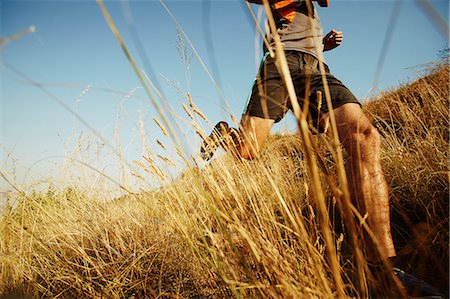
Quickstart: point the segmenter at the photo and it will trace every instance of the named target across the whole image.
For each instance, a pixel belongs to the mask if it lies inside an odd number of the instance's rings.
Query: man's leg
[[[201,148],[201,157],[205,160],[210,160],[213,156],[219,146],[221,146],[226,150],[230,151],[234,155],[243,159],[252,159],[258,156],[262,148],[267,137],[270,133],[272,127],[275,121],[270,119],[247,115],[243,114],[241,120],[239,130],[229,127],[227,123],[223,121],[217,123],[210,135],[203,141]]]
[[[340,140],[349,155],[347,166],[347,174],[351,193],[360,212],[368,214],[367,222],[384,252],[384,257],[395,257],[396,253],[391,234],[389,201],[387,185],[381,168],[380,151],[380,135],[363,113],[359,105],[355,103],[347,103],[334,110]],[[438,290],[425,282],[405,272],[395,268],[391,277],[397,286],[400,294],[406,297],[405,289],[410,296],[433,296],[433,298],[442,298]],[[373,265],[380,265],[380,256],[375,249],[367,252],[367,260]],[[366,249],[374,248],[372,243],[369,239],[366,243]]]
[[[244,159],[252,159],[258,156],[263,146],[266,139],[270,133],[272,127],[275,121],[272,119],[263,118],[259,117],[246,115],[244,114],[241,119],[239,130],[239,140],[236,145],[236,155]]]
[[[363,113],[359,104],[353,103],[348,103],[339,107],[334,110],[340,140],[348,154],[349,158],[346,167],[349,186],[354,202],[358,208],[362,215],[368,213],[368,224],[378,241],[386,257],[394,257],[396,254],[391,234],[389,201],[387,184],[384,177],[381,166],[380,153],[380,136],[378,132]],[[381,258],[375,249],[367,253],[367,258],[369,262],[379,262]],[[367,249],[373,248],[369,239],[366,245]]]

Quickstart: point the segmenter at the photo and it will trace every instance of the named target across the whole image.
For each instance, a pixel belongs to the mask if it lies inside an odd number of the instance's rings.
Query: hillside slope
[[[107,203],[73,188],[58,192],[20,194],[10,195],[20,202],[17,208],[8,210],[0,217],[0,294],[28,295],[32,297],[91,298],[227,298],[231,297],[258,298],[327,298],[335,296],[336,287],[341,283],[347,295],[369,296],[371,291],[362,287],[370,279],[358,271],[352,255],[351,236],[341,219],[339,193],[340,184],[335,173],[337,166],[333,159],[333,147],[328,136],[311,136],[316,147],[315,151],[322,161],[320,183],[324,192],[329,214],[322,214],[318,211],[299,136],[294,134],[287,136],[275,135],[270,137],[260,158],[252,161],[239,161],[226,154],[217,158],[204,169],[192,168],[171,184],[156,191],[134,195]],[[382,160],[391,195],[393,232],[402,267],[447,293],[449,276],[448,269],[449,255],[448,232],[449,222],[448,183],[449,65],[440,65],[415,82],[384,93],[363,107],[382,134]],[[342,268],[339,279],[335,277],[328,266],[323,221],[328,216],[333,230],[333,241],[336,247],[336,257]]]
[[[450,116],[449,111],[449,66],[438,65],[428,74],[412,83],[382,94],[378,100],[368,103],[365,108],[384,137],[382,149],[383,165],[387,181],[391,188],[393,228],[394,237],[404,269],[424,279],[432,281],[443,290],[448,290],[449,276],[448,272],[449,256],[448,232],[449,222],[449,186],[448,153]]]

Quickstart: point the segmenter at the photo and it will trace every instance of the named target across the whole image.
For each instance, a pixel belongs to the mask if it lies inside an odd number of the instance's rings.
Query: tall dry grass
[[[153,194],[124,199],[107,203],[103,203],[94,198],[88,198],[73,189],[68,189],[61,193],[36,194],[22,197],[19,205],[12,211],[6,211],[1,220],[1,265],[0,294],[5,294],[12,290],[17,294],[22,292],[31,297],[68,298],[127,298],[158,297],[177,297],[206,296],[217,288],[208,272],[202,272],[203,262],[193,263],[194,255],[189,246],[174,229],[173,223],[169,220],[165,208],[160,205]]]
[[[90,298],[329,298],[337,296],[335,279],[330,268],[320,217],[310,186],[310,178],[302,149],[302,139],[296,134],[288,136],[274,135],[269,139],[260,158],[252,161],[240,161],[225,153],[203,169],[191,167],[177,180],[155,191],[126,196],[111,202],[100,201],[91,192],[88,196],[75,188],[58,191],[50,190],[46,194],[30,193],[11,194],[19,203],[17,207],[5,211],[0,220],[1,242],[0,294],[7,294],[12,290],[34,297]],[[449,118],[448,65],[441,65],[431,73],[412,83],[386,93],[363,107],[383,135],[382,158],[386,177],[390,186],[393,210],[393,231],[401,263],[405,269],[435,285],[445,292],[448,288],[448,122]],[[358,293],[360,280],[357,274],[349,232],[340,215],[333,184],[337,179],[336,166],[326,145],[331,140],[326,136],[310,136],[312,140],[319,138],[317,152],[322,161],[320,175],[332,228],[345,296],[371,296]]]
[[[333,136],[313,136],[308,132],[306,119],[291,96],[301,135],[270,137],[261,158],[251,161],[242,161],[225,154],[203,169],[182,154],[178,137],[164,107],[162,96],[148,77],[139,69],[102,2],[98,1],[106,20],[158,113],[159,120],[155,119],[186,163],[186,170],[182,176],[169,184],[162,168],[149,158],[139,163],[160,178],[164,186],[152,192],[128,195],[111,202],[100,201],[101,194],[84,193],[75,187],[61,191],[50,190],[45,194],[24,192],[17,186],[9,198],[19,204],[4,211],[0,221],[1,242],[0,293],[7,294],[11,291],[35,297],[92,298],[297,298],[371,297],[371,279],[359,247],[358,238],[363,230],[364,218],[351,212],[341,150],[336,141],[336,129],[332,121]],[[411,257],[420,257],[409,270],[424,278],[431,273],[435,284],[448,290],[448,271],[441,266],[448,264],[448,220],[447,180],[448,108],[448,65],[443,65],[419,81],[389,93],[365,107],[384,136],[383,159],[386,176],[391,186],[394,210],[394,235],[399,245],[400,257],[412,262]],[[183,105],[195,129],[200,136],[206,135],[195,115],[206,118],[195,106],[188,94],[189,106]],[[276,50],[281,69],[286,68],[279,42]],[[382,286],[378,293],[390,294],[386,286]],[[330,98],[325,89],[325,99],[329,102]],[[424,265],[435,265],[434,271]]]
[[[382,157],[386,178],[391,188],[393,232],[393,236],[399,252],[400,262],[403,268],[419,277],[432,281],[448,294],[449,272],[448,238],[449,216],[449,171],[448,167],[449,121],[449,67],[447,63],[438,63],[427,66],[422,77],[410,84],[406,84],[395,90],[382,93],[380,98],[366,105],[365,109],[383,136]]]

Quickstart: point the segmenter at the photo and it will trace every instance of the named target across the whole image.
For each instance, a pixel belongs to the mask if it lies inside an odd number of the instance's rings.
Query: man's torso
[[[306,1],[298,0],[282,0],[272,5],[272,10],[279,34],[285,50],[292,50],[304,52],[311,54],[318,58],[321,57],[322,47],[322,30],[319,17],[312,2],[309,8]],[[269,43],[273,46],[275,41],[269,36]],[[307,16],[311,14],[311,18]]]

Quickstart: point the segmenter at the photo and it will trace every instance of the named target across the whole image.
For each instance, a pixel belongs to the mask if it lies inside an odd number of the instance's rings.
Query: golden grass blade
[[[430,2],[429,0],[415,0],[415,2],[429,19],[431,22],[435,27],[442,37],[448,41],[450,36],[448,20],[447,22]]]
[[[219,96],[222,100],[225,106],[228,111],[231,111],[230,107],[229,107],[225,97],[217,83],[210,72],[208,68],[187,35],[184,30],[180,23],[177,20],[173,14],[164,2],[163,0],[160,0],[160,2],[163,7],[172,19],[181,33],[188,43],[194,54],[211,82],[213,86],[216,90]]]
[[[325,97],[328,109],[328,113],[330,122],[332,135],[335,148],[338,176],[341,183],[341,190],[344,194],[341,198],[343,201],[343,215],[346,222],[349,233],[353,243],[355,252],[358,271],[359,283],[358,285],[360,294],[367,294],[368,292],[364,275],[365,260],[359,246],[358,237],[356,232],[356,228],[351,210],[352,204],[344,163],[344,159],[337,129],[336,121],[332,104],[330,91],[328,86],[328,82],[325,73],[326,75],[323,56],[319,58],[319,69],[322,75],[322,83],[324,87]],[[317,53],[323,54],[321,50],[322,45],[316,43],[315,45]],[[311,3],[308,0],[307,3],[309,14],[312,14],[313,8]],[[313,19],[310,19],[313,35],[316,36],[315,28],[312,24]]]
[[[155,86],[148,77],[146,79],[141,73],[136,63],[127,47],[124,42],[119,32],[107,10],[104,5],[102,0],[97,0],[97,4],[98,4],[104,16],[105,20],[109,26],[112,32],[118,41],[125,55],[132,66],[134,71],[138,77],[152,104],[158,113],[164,124],[168,129],[171,134],[170,135],[174,142],[176,147],[180,147],[181,143],[179,140],[178,136],[166,116],[164,111],[163,111],[153,95],[147,83],[148,81],[156,92],[161,97],[160,93],[157,91]],[[185,158],[185,161],[189,166],[190,162]],[[169,136],[168,134],[165,136]]]
[[[157,143],[162,149],[167,150],[166,146],[159,140],[156,140]]]
[[[306,154],[306,158],[309,174],[310,172],[313,192],[321,214],[322,227],[327,247],[326,247],[334,279],[338,297],[345,298],[344,284],[341,276],[339,263],[337,259],[334,241],[332,235],[330,228],[328,212],[327,211],[322,187],[320,183],[318,171],[313,152],[311,150],[311,142],[309,138],[309,129],[305,117],[301,118],[301,109],[297,99],[296,94],[282,45],[278,34],[269,3],[267,0],[264,0],[263,3],[275,43],[275,52],[277,64],[283,77],[290,99],[294,114],[296,116],[303,141]]]
[[[186,104],[183,103],[182,106],[184,110],[189,117],[190,119],[194,121],[195,120],[194,116],[189,109]]]
[[[168,137],[169,135],[166,129],[160,121],[154,117],[152,117],[152,118],[157,125],[160,129],[164,135]]]

